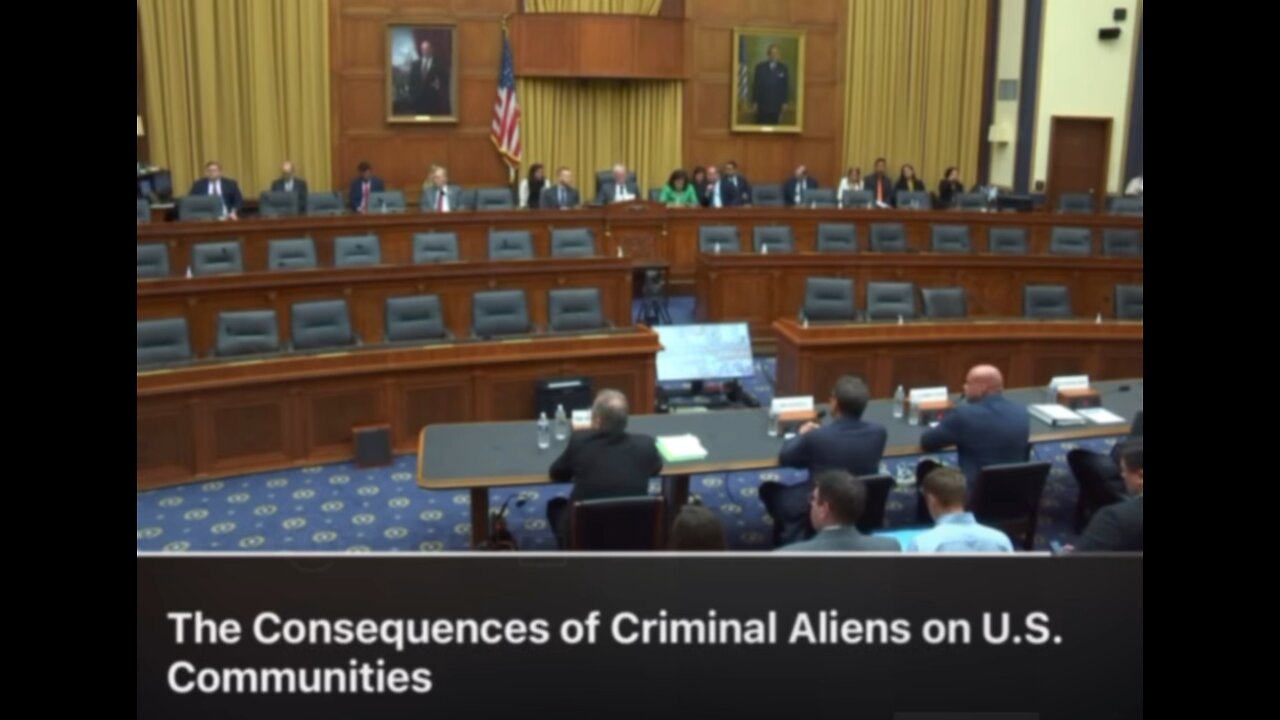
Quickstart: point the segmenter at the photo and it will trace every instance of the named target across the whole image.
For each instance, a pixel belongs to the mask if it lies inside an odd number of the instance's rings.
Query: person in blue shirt
[[[971,553],[994,552],[1014,552],[1010,538],[1002,531],[979,524],[972,513],[965,511],[967,481],[965,475],[953,468],[938,466],[923,479],[922,490],[930,515],[935,519],[935,527],[918,534],[908,542],[905,551],[910,552],[958,552]]]

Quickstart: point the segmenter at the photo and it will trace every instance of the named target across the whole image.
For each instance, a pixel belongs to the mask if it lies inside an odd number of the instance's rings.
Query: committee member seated
[[[865,178],[865,189],[871,192],[878,206],[887,207],[893,202],[895,181],[887,175],[887,162],[885,158],[877,158],[874,164],[874,172]]]
[[[897,192],[902,191],[921,191],[925,189],[923,182],[917,177],[913,166],[909,164],[905,164],[901,167],[899,178],[895,184],[894,195],[895,201]]]
[[[837,198],[843,198],[846,192],[856,192],[863,191],[866,187],[859,167],[852,166],[846,171],[846,176],[841,179],[837,189]]]
[[[934,527],[915,536],[909,541],[905,550],[909,552],[963,552],[967,553],[990,552],[1013,552],[1013,546],[1008,536],[1000,530],[979,524],[973,514],[966,511],[966,496],[967,484],[964,475],[954,468],[940,467],[933,468],[923,480],[921,487],[930,515],[935,521]]]
[[[900,552],[900,546],[895,539],[865,535],[857,529],[856,523],[861,516],[867,500],[867,490],[864,483],[844,470],[827,470],[814,477],[810,508],[811,523],[817,531],[813,538],[779,548],[779,552]]]
[[[807,191],[819,187],[818,182],[807,174],[807,167],[803,165],[798,165],[795,170],[792,177],[785,181],[782,187],[783,201],[786,206],[803,206],[805,202],[805,195]]]
[[[271,192],[291,192],[296,194],[299,208],[305,208],[308,187],[306,181],[296,175],[296,169],[292,161],[285,161],[282,165],[280,177],[273,181],[270,187]]]
[[[1138,175],[1130,180],[1125,189],[1125,195],[1128,196],[1142,197],[1143,193],[1143,175]]]
[[[350,182],[348,201],[352,210],[358,213],[368,213],[370,198],[372,193],[385,192],[385,186],[382,180],[374,175],[372,165],[367,161],[362,161],[357,166],[358,176]]]
[[[534,163],[530,168],[527,178],[520,182],[518,194],[518,207],[522,209],[540,209],[541,192],[548,184],[546,180],[545,169],[543,163]]]
[[[628,405],[626,396],[617,390],[605,389],[597,394],[592,407],[592,425],[590,430],[573,433],[561,455],[550,465],[549,476],[553,482],[573,482],[573,488],[567,501],[558,497],[547,504],[547,517],[561,547],[565,547],[568,536],[569,508],[574,501],[607,498],[644,496],[648,494],[649,479],[660,474],[663,464],[653,437],[627,433]]]
[[[697,206],[699,202],[695,189],[689,182],[688,177],[682,169],[678,169],[671,173],[667,184],[662,188],[659,199],[661,203],[670,206],[684,207]]]
[[[1075,548],[1077,552],[1143,551],[1143,473],[1142,440],[1126,442],[1119,453],[1121,474],[1127,491],[1133,496],[1127,500],[1106,506],[1095,513]]]
[[[1029,415],[1025,407],[1003,397],[1003,375],[992,365],[978,365],[969,371],[964,384],[965,402],[950,411],[937,426],[924,431],[919,444],[927,452],[936,452],[953,445],[957,450],[960,468],[970,483],[974,482],[981,469],[987,465],[1026,462],[1028,456],[1030,425]]]
[[[615,164],[612,169],[611,179],[605,181],[598,189],[596,204],[603,205],[611,203],[632,201],[637,199],[638,193],[635,182],[628,179],[628,171],[625,165]]]
[[[939,201],[943,207],[951,207],[956,201],[958,195],[964,192],[965,188],[959,177],[958,167],[951,166],[947,168],[943,178],[940,182],[938,192],[938,197]]]
[[[225,213],[228,218],[233,220],[238,219],[238,214],[243,206],[243,197],[236,181],[222,176],[220,163],[216,161],[209,161],[205,167],[205,177],[194,182],[188,194],[193,196],[206,195],[215,195],[221,197]]]
[[[712,208],[732,207],[742,205],[742,201],[734,186],[724,181],[717,166],[712,165],[706,169],[706,183],[703,190],[702,206]]]
[[[839,469],[856,476],[877,474],[887,440],[887,432],[884,427],[861,419],[869,400],[869,389],[863,380],[854,376],[843,376],[837,380],[831,392],[830,409],[833,419],[826,427],[809,421],[800,427],[796,436],[786,441],[779,453],[779,466],[807,469],[811,478],[824,470]],[[812,536],[813,528],[809,523],[808,484],[802,488],[794,487],[778,493],[773,520],[780,529],[779,538],[782,545]]]
[[[461,187],[448,183],[448,170],[442,166],[434,165],[430,170],[430,175],[424,183],[422,200],[420,204],[422,211],[444,213],[455,212],[460,209]]]
[[[725,183],[733,187],[741,205],[750,205],[752,201],[752,190],[751,185],[745,176],[740,173],[737,163],[733,159],[724,163],[723,177],[722,178]]]
[[[557,178],[555,184],[543,189],[541,203],[542,209],[570,209],[579,207],[581,204],[579,191],[572,185],[572,173],[570,169],[562,166],[557,171]]]
[[[672,527],[671,549],[678,551],[721,551],[726,549],[724,529],[719,519],[711,510],[700,504],[687,504],[677,514]]]

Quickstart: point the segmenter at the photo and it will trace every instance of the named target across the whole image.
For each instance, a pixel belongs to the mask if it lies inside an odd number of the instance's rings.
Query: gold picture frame
[[[455,25],[436,23],[392,23],[387,25],[386,64],[387,88],[386,102],[387,122],[392,123],[458,123],[457,34]]]
[[[731,130],[736,132],[801,133],[804,124],[805,32],[792,29],[742,27],[733,29],[731,66],[734,77],[731,94]],[[776,57],[772,54],[775,47],[777,51]]]

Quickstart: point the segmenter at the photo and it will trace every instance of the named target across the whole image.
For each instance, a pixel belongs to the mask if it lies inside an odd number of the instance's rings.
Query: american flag
[[[516,95],[516,86],[509,38],[504,22],[503,33],[503,48],[493,120],[491,126],[491,139],[504,160],[513,170],[521,161],[522,148],[519,130],[521,114]]]

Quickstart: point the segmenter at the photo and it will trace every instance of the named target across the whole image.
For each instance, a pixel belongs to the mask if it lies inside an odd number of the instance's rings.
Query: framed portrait
[[[803,129],[805,32],[794,30],[755,28],[734,28],[732,43],[732,66],[736,72],[731,101],[731,130],[747,132],[782,132],[799,133]]]
[[[422,123],[457,123],[457,94],[456,29],[453,25],[388,24],[387,91],[387,118],[389,122]]]

